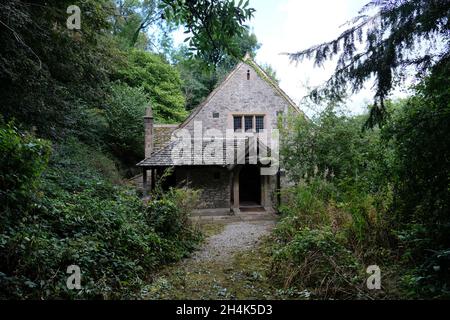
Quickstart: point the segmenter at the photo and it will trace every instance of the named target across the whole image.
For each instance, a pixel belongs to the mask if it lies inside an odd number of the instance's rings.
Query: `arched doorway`
[[[246,165],[239,171],[239,206],[243,207],[248,206],[261,206],[261,183],[260,168],[255,165]]]

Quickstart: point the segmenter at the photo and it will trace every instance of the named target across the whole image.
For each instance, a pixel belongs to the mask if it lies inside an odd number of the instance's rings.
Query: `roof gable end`
[[[271,89],[287,103],[294,111],[304,115],[302,111],[299,108],[293,101],[279,86],[276,82],[271,79],[257,63],[253,61],[249,55],[246,55],[244,59],[236,65],[233,69],[224,79],[207,97],[204,101],[195,108],[185,121],[181,123],[179,128],[183,128],[188,125],[205,106],[225,87],[236,74],[239,69],[244,66],[251,68],[255,72],[258,77],[269,85]]]

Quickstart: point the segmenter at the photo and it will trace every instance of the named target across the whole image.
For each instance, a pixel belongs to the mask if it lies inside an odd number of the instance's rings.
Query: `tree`
[[[161,8],[164,10],[164,18],[178,25],[184,25],[187,37],[184,41],[188,43],[190,49],[198,56],[214,65],[218,65],[221,61],[225,53],[236,58],[240,56],[238,41],[237,40],[248,32],[248,27],[243,24],[252,17],[255,9],[248,7],[249,1],[244,2],[242,0],[236,5],[234,1],[226,0],[162,0]]]
[[[160,122],[178,122],[183,120],[187,115],[184,106],[185,101],[181,89],[181,81],[180,76],[176,68],[167,63],[161,56],[151,53],[136,49],[129,50],[127,63],[117,72],[117,78],[132,87],[137,88],[142,88],[143,92],[149,96],[156,120]]]
[[[320,66],[326,61],[338,57],[336,69],[334,73],[324,86],[312,91],[311,96],[317,101],[324,97],[330,97],[335,100],[345,95],[348,90],[356,92],[363,88],[365,82],[374,76],[376,83],[376,91],[374,97],[374,102],[367,125],[371,127],[378,123],[382,123],[386,114],[385,101],[388,97],[391,90],[399,80],[403,80],[411,66],[417,70],[416,76],[420,79],[430,71],[432,67],[450,55],[448,43],[449,29],[450,2],[446,0],[372,0],[362,8],[358,16],[349,22],[350,27],[334,40],[320,44],[298,52],[289,54],[292,61],[301,61],[305,58],[313,58],[316,65]],[[441,44],[443,48],[438,48],[437,44]],[[370,13],[374,8],[376,13]]]
[[[151,46],[153,50],[159,45],[166,49],[168,34],[175,26],[185,26],[187,36],[186,40],[192,52],[215,65],[220,62],[224,52],[233,56],[239,56],[239,49],[236,45],[236,39],[243,36],[248,30],[244,23],[253,16],[254,9],[248,7],[248,2],[241,1],[236,5],[234,1],[226,0],[192,0],[188,1],[180,0],[115,0],[116,13],[113,17],[114,33],[120,38],[123,47],[137,47],[145,50]],[[151,26],[155,26],[158,31],[148,32]]]
[[[255,34],[246,31],[242,36],[235,36],[232,41],[237,49],[235,57],[224,51],[218,57],[219,63],[213,64],[207,58],[200,55],[193,57],[188,47],[183,45],[177,50],[172,53],[171,59],[177,67],[180,72],[181,78],[183,82],[182,86],[186,99],[186,109],[191,110],[204,100],[206,97],[215,87],[236,65],[248,52],[253,58],[261,45],[259,44]]]
[[[125,84],[118,83],[111,86],[111,95],[109,96],[108,107],[105,111],[105,117],[108,124],[107,137],[112,150],[123,162],[131,166],[135,164],[141,158],[144,153],[143,143],[144,139],[144,128],[142,119],[145,114],[145,110],[148,105],[149,97],[145,94],[141,88],[132,88]]]
[[[385,151],[380,148],[378,131],[367,131],[361,134],[361,128],[365,116],[348,116],[343,109],[331,104],[312,119],[306,119],[302,116],[292,118],[281,128],[282,138],[282,144],[281,153],[286,167],[291,177],[297,183],[306,178],[313,177],[318,174],[326,178],[334,177],[334,181],[357,182],[361,184],[366,184],[366,189],[372,188],[375,182],[367,183],[367,176],[372,178],[380,172],[374,169],[384,161],[382,155]]]
[[[108,17],[110,13],[106,1],[83,1],[80,6],[84,16],[81,31],[69,31],[66,26],[67,15],[66,8],[74,2],[68,1],[39,1],[29,2],[8,0],[0,2],[0,91],[1,111],[7,120],[14,118],[21,124],[29,128],[34,126],[38,135],[54,138],[59,138],[77,127],[81,105],[101,105],[105,97],[104,85],[108,80],[108,75],[115,64],[115,56],[107,39],[101,36],[101,31],[109,28]]]
[[[138,48],[143,50],[147,49],[153,51],[158,50],[165,46],[168,35],[173,30],[173,24],[162,18],[161,0],[118,0],[114,2],[117,13],[113,17],[113,32],[118,40],[121,47],[125,49],[130,48]]]
[[[270,64],[262,64],[261,67],[264,72],[276,83],[279,84],[279,80],[280,81],[277,77],[276,71],[273,68]]]

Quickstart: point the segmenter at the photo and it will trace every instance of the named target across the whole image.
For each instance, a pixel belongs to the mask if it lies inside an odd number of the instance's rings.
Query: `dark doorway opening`
[[[244,166],[241,170],[239,174],[239,198],[240,206],[259,206],[261,203],[261,181],[260,170],[258,166],[254,165],[252,166]]]

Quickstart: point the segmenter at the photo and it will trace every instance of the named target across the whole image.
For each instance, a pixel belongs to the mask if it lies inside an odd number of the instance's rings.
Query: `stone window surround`
[[[243,117],[242,118],[241,127],[241,131],[235,131],[241,133],[245,133],[245,126],[244,117],[247,116],[253,116],[253,127],[252,131],[247,131],[247,133],[251,133],[258,134],[256,131],[256,116],[263,116],[264,118],[264,131],[268,130],[270,126],[269,125],[270,123],[269,114],[265,112],[233,112],[228,114],[227,127],[229,129],[234,130],[234,117],[239,116]]]

